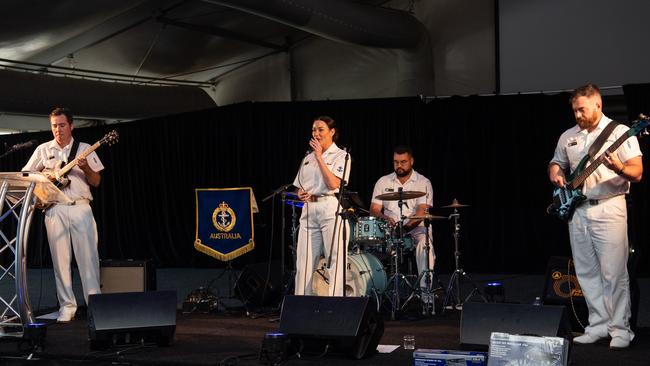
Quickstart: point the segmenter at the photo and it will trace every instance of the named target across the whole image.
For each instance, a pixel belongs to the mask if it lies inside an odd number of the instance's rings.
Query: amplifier
[[[156,290],[156,275],[155,268],[151,260],[138,260],[128,259],[124,260],[106,259],[100,261],[100,287],[102,293],[115,293],[152,291]]]

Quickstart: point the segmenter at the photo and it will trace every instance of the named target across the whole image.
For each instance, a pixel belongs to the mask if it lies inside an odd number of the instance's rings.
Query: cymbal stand
[[[396,313],[402,309],[399,287],[400,280],[406,283],[409,288],[412,288],[412,286],[406,277],[400,271],[400,266],[402,259],[402,252],[404,240],[403,241],[404,230],[403,223],[406,218],[403,214],[403,205],[406,204],[401,198],[398,201],[398,205],[400,212],[400,220],[396,223],[398,224],[399,238],[395,242],[394,267],[394,272],[388,282],[390,287],[392,286],[392,294],[390,291],[386,291],[387,296],[391,306],[391,320],[396,320]],[[402,188],[400,187],[397,192],[402,192]]]
[[[464,302],[467,302],[473,295],[478,294],[482,298],[484,302],[488,302],[485,297],[464,270],[460,268],[460,259],[461,253],[459,248],[460,226],[458,222],[460,215],[457,208],[454,208],[454,212],[448,218],[454,220],[454,228],[453,235],[455,247],[455,270],[451,277],[447,288],[443,305],[443,311],[453,303],[454,307],[457,309],[461,309]],[[461,300],[461,285],[463,281],[469,283],[473,289],[465,298]]]

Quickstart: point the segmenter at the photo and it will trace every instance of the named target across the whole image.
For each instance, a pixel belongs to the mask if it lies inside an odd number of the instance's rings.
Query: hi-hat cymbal
[[[446,206],[442,206],[442,208],[458,208],[469,207],[470,205],[463,204],[459,203],[457,199],[453,199],[452,203],[451,204]]]
[[[385,201],[398,200],[403,200],[417,198],[426,195],[426,193],[418,191],[399,191],[397,192],[387,193],[376,196],[375,198]]]
[[[413,215],[408,217],[408,219],[423,220],[444,220],[448,219],[448,217],[442,216],[433,215],[429,214],[425,214],[423,215]]]

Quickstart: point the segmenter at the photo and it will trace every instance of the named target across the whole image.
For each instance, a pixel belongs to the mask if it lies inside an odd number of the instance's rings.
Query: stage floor
[[[175,341],[171,346],[163,347],[153,345],[120,347],[102,351],[94,351],[90,349],[86,319],[78,319],[66,324],[51,324],[48,328],[44,348],[31,356],[31,360],[27,361],[30,352],[16,340],[5,338],[0,339],[0,364],[15,365],[29,364],[58,365],[78,364],[83,365],[108,365],[112,364],[155,365],[260,365],[259,356],[264,334],[277,330],[279,325],[277,313],[257,317],[235,312],[220,312],[205,314],[178,314]],[[439,315],[421,317],[414,308],[400,320],[385,320],[385,332],[379,343],[383,345],[401,345],[404,334],[415,335],[416,348],[428,348],[454,350],[459,349],[460,331],[460,311],[451,310]],[[571,351],[571,365],[647,365],[650,358],[650,328],[640,328],[630,348],[622,351],[613,351],[608,348],[608,341],[603,341],[594,345],[573,347]],[[292,358],[285,364],[328,365],[413,365],[412,351],[404,350],[401,346],[391,353],[385,354],[376,353],[366,359],[355,360],[341,354],[307,355],[304,359]]]
[[[254,319],[244,314],[185,314],[178,314],[175,342],[169,347],[160,347],[155,345],[120,347],[105,351],[92,351],[89,344],[87,323],[83,318],[67,324],[53,324],[48,327],[45,347],[33,355],[28,362],[29,351],[19,349],[21,345],[16,340],[0,339],[0,364],[15,365],[30,364],[65,365],[72,364],[95,365],[99,364],[164,365],[259,365],[259,355],[264,335],[279,328],[275,317],[265,316]],[[405,334],[415,335],[416,348],[458,349],[460,336],[460,311],[449,311],[444,314],[421,318],[413,316],[406,319],[385,322],[385,331],[380,343],[386,345],[400,345]],[[606,341],[594,345],[573,347],[571,354],[571,365],[647,365],[650,358],[650,333],[648,328],[641,328],[629,349],[622,351],[611,351]],[[353,360],[342,354],[307,355],[305,359],[291,358],[286,364],[330,365],[335,363],[339,365],[413,365],[412,352],[399,347],[391,353],[385,354],[377,353],[364,360]]]
[[[253,318],[242,311],[220,311],[207,314],[178,314],[175,341],[170,347],[147,346],[123,348],[100,352],[90,350],[88,338],[88,326],[83,314],[79,314],[78,319],[68,324],[53,324],[48,327],[45,346],[43,350],[34,354],[29,362],[24,360],[31,354],[16,340],[9,338],[0,338],[0,364],[15,365],[29,364],[56,365],[109,365],[117,363],[137,365],[259,365],[259,355],[264,335],[268,332],[278,330],[278,313]],[[401,345],[405,334],[415,335],[417,348],[426,348],[458,350],[460,341],[460,311],[448,311],[444,314],[427,317],[419,316],[419,307],[416,303],[400,320],[391,320],[385,316],[385,332],[379,343],[385,345]],[[637,335],[630,348],[623,351],[610,351],[606,340],[594,345],[573,347],[571,351],[572,365],[649,365],[650,355],[650,301],[645,295],[650,292],[650,279],[644,277],[640,282],[641,296]],[[159,290],[177,290],[178,309],[189,293],[200,287],[210,287],[222,300],[230,291],[231,280],[219,269],[158,269],[157,274]],[[479,288],[491,281],[500,281],[505,285],[507,302],[529,304],[542,293],[545,278],[540,275],[486,275],[472,275]],[[376,354],[364,360],[352,360],[343,355],[330,354],[314,359],[290,359],[286,364],[330,365],[334,363],[342,365],[413,365],[412,352],[400,347],[388,354]],[[38,314],[57,306],[51,269],[29,271],[29,292],[33,308]],[[0,283],[0,294],[6,296],[11,294],[12,288]],[[82,299],[78,277],[75,272],[75,290],[78,299]],[[447,283],[448,276],[441,276],[442,283]],[[470,288],[464,288],[464,293],[468,292]]]

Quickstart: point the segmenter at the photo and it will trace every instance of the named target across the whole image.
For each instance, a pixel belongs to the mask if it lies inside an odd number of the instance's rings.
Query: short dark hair
[[[331,117],[324,115],[320,116],[319,116],[314,119],[314,122],[319,120],[325,122],[329,129],[335,129],[335,132],[333,136],[333,140],[335,143],[338,139],[339,135],[339,131],[337,127],[336,126],[336,121]]]
[[[589,98],[595,95],[601,96],[600,90],[598,86],[592,83],[588,83],[588,84],[581,86],[577,88],[571,93],[570,102],[574,103],[573,102],[580,97],[585,97]]]
[[[412,157],[414,156],[413,153],[413,151],[410,146],[404,145],[398,145],[393,149],[393,153],[396,154],[408,154]]]
[[[73,123],[73,117],[72,113],[69,108],[61,107],[56,107],[49,115],[49,117],[62,115],[66,116],[68,122],[71,124]]]

